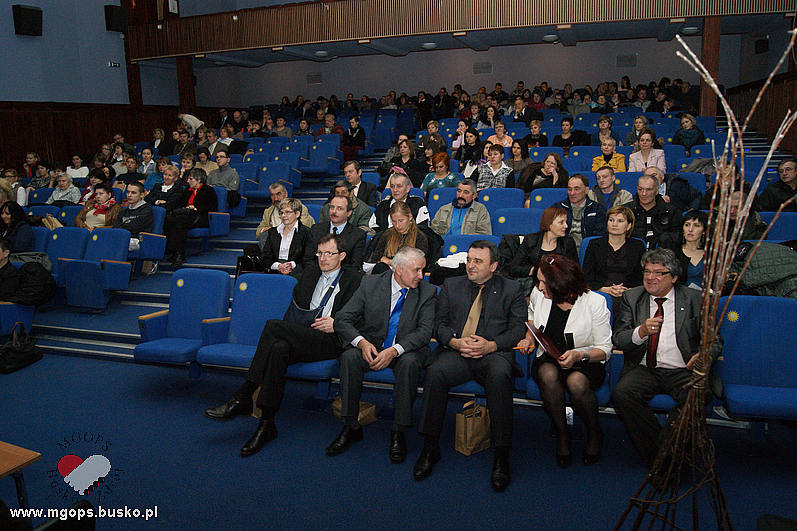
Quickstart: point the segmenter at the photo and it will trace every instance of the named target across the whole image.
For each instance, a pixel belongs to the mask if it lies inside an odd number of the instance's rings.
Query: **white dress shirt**
[[[285,227],[284,223],[280,223],[276,228],[277,232],[281,236],[280,247],[278,257],[280,260],[287,261],[291,244],[294,236],[298,230],[298,221],[289,232],[286,236],[283,232]],[[271,270],[277,270],[281,262],[275,261],[271,266]],[[295,262],[291,261],[291,265],[295,268],[296,266]]]
[[[684,368],[686,367],[683,354],[679,350],[677,343],[675,324],[675,292],[672,288],[665,297],[666,301],[663,304],[664,320],[661,327],[656,357],[657,361],[656,367],[665,369]],[[642,338],[639,332],[641,325],[634,330],[632,337],[632,342],[636,345],[640,345],[648,341],[649,337]],[[655,297],[650,296],[650,316],[653,317],[658,309],[658,305],[655,301]],[[646,365],[646,358],[644,355],[639,364]]]
[[[318,309],[325,293],[337,277],[340,272],[340,268],[333,271],[322,273],[318,280],[310,302],[310,309]],[[321,317],[329,317],[331,314],[335,298],[340,291],[340,283],[335,284],[335,288],[321,313]]]
[[[391,314],[401,295],[401,291],[403,288],[396,282],[395,277],[391,275],[391,301],[389,314]],[[394,343],[392,346],[397,350],[397,357],[402,355],[404,353],[404,349],[399,343]],[[356,347],[358,344],[364,337],[359,335],[352,340],[351,344]],[[381,345],[375,345],[377,351],[381,351]],[[408,289],[407,296],[410,294]],[[406,295],[405,300],[406,302]]]

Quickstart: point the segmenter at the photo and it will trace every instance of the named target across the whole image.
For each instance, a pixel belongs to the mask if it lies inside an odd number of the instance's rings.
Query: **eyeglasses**
[[[340,254],[340,252],[325,251],[318,251],[314,254],[319,258],[323,256],[328,258],[338,254]]]
[[[643,270],[643,275],[652,278],[659,278],[672,273],[669,271],[657,271]]]

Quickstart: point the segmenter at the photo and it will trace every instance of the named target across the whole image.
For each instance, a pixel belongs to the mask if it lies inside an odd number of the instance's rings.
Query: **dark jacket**
[[[508,275],[513,278],[518,278],[529,277],[531,268],[536,265],[544,254],[548,254],[550,252],[541,250],[544,232],[540,232],[527,234],[515,253],[514,257],[509,263],[505,270]],[[567,237],[557,238],[556,248],[551,253],[561,254],[578,262],[578,252],[572,238]]]
[[[114,228],[122,228],[128,230],[134,238],[141,232],[151,232],[154,227],[154,216],[151,205],[142,200],[141,205],[134,209],[127,207],[123,208],[114,221]]]
[[[12,228],[1,235],[9,240],[11,244],[11,252],[25,252],[34,250],[34,236],[33,231],[28,222],[24,220],[19,220]]]
[[[598,290],[608,284],[607,260],[610,248],[607,236],[592,240],[588,243],[585,253],[582,268],[586,279],[591,289]],[[642,284],[642,269],[640,260],[645,251],[644,243],[637,238],[629,238],[623,246],[625,255],[626,275],[623,283],[624,287],[634,287]]]
[[[168,214],[169,213],[180,205],[182,199],[183,189],[176,183],[166,192],[163,191],[163,183],[157,183],[147,195],[145,199],[150,205],[155,205],[157,200],[165,200],[167,203],[158,205],[164,208]]]
[[[691,209],[698,209],[702,197],[699,191],[691,186],[687,180],[681,177],[676,173],[669,173],[665,175],[664,182],[666,186],[666,195],[670,197],[670,203],[681,212]]]
[[[291,275],[297,277],[301,274],[304,264],[307,259],[305,255],[308,241],[310,238],[310,229],[302,225],[301,221],[297,221],[297,231],[293,236],[289,249],[287,261],[291,261],[296,264]],[[261,251],[261,261],[268,271],[274,262],[284,262],[278,258],[282,236],[278,230],[278,227],[272,227],[267,230],[266,240]]]
[[[315,263],[308,263],[307,267],[303,270],[293,291],[293,299],[300,308],[309,309],[312,296],[319,278],[321,275],[321,271],[316,261]],[[337,313],[348,301],[359,286],[363,274],[356,270],[343,268],[341,276],[338,282],[340,289],[339,293],[335,297],[332,309],[331,316],[334,318]]]
[[[762,192],[758,198],[758,209],[761,211],[777,211],[781,204],[795,195],[797,191],[781,180],[779,180],[767,186]],[[789,211],[793,212],[797,211],[797,201],[794,201],[784,208],[784,211]]]
[[[377,186],[371,182],[362,181],[359,186],[357,195],[357,199],[361,200],[369,206],[376,207],[379,201],[379,194]]]
[[[582,238],[594,236],[601,236],[606,234],[606,208],[595,201],[587,198],[583,210],[581,222],[581,232]],[[572,228],[573,216],[572,209],[569,198],[563,201],[556,203],[552,206],[564,208],[567,212],[567,217],[568,231]]]
[[[0,301],[9,301],[19,291],[20,285],[20,276],[17,268],[9,261],[0,270]]]
[[[377,205],[374,213],[377,225],[376,232],[379,233],[387,229],[389,224],[388,220],[392,199],[391,197],[387,197]],[[404,200],[410,208],[414,219],[416,219],[420,208],[425,207],[425,203],[423,199],[416,196],[410,195]],[[421,225],[429,225],[425,220]]]
[[[632,235],[645,241],[648,249],[655,249],[663,235],[665,239],[675,237],[682,229],[682,219],[680,213],[672,206],[664,201],[661,196],[657,195],[654,207],[647,211],[640,205],[638,195],[635,193],[633,201],[624,205],[633,211],[635,218],[634,230]],[[648,224],[647,218],[651,218]]]
[[[348,222],[340,234],[343,238],[345,242],[347,255],[343,263],[344,266],[358,271],[362,269],[362,265],[365,259],[366,233],[357,227]],[[318,242],[324,235],[329,234],[330,222],[324,223],[316,223],[310,230],[304,255],[305,267],[309,266],[309,263],[316,262],[315,252],[317,251]]]
[[[195,225],[197,227],[205,227],[209,226],[209,212],[214,211],[218,208],[217,204],[218,198],[215,191],[212,186],[205,184],[199,188],[193,203],[200,217]],[[189,198],[193,192],[187,188],[183,190],[181,199],[179,203],[179,207],[187,207]]]

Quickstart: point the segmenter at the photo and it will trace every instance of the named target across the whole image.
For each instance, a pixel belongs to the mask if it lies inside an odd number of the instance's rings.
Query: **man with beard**
[[[431,223],[431,228],[442,237],[461,234],[491,234],[491,222],[489,213],[483,204],[476,202],[477,197],[476,184],[472,179],[465,179],[458,184],[455,198],[451,203],[441,206]]]

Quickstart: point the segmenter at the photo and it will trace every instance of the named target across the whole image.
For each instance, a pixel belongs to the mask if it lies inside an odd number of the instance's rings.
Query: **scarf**
[[[113,207],[116,203],[115,197],[111,197],[107,202],[103,204],[95,203],[95,215],[106,215],[109,208]]]
[[[200,184],[197,188],[193,190],[189,198],[187,203],[188,205],[192,205],[194,204],[194,200],[200,188],[201,189],[203,185]]]

